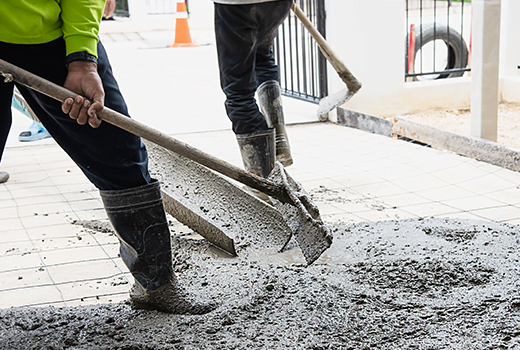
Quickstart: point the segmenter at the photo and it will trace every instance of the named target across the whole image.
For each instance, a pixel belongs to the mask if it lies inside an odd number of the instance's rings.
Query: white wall
[[[404,88],[404,39],[403,34],[405,6],[403,0],[388,0],[372,2],[369,6],[366,1],[352,0],[344,0],[338,1],[330,0],[326,2],[327,20],[327,41],[349,69],[363,85],[360,91],[346,104],[346,108],[368,114],[379,115],[390,105],[395,103],[396,93]],[[340,90],[346,86],[339,78],[333,67],[328,64],[329,94]]]
[[[501,100],[505,102],[520,102],[520,71],[518,67],[520,63],[520,1],[516,0],[502,0],[502,24],[501,41],[500,45],[501,49],[500,65],[501,87]]]
[[[347,66],[363,85],[362,89],[342,107],[361,113],[380,116],[388,116],[435,108],[454,108],[469,107],[471,100],[471,77],[443,79],[426,82],[404,82],[405,51],[405,0],[385,0],[373,1],[369,6],[366,1],[352,0],[326,0],[327,20],[327,40]],[[501,101],[520,102],[520,73],[516,67],[520,64],[520,0],[502,0],[501,71]],[[328,68],[329,86],[329,93],[333,93],[345,87],[330,64]],[[465,39],[469,47],[469,38],[465,34]],[[465,18],[465,25],[470,25],[469,21]]]

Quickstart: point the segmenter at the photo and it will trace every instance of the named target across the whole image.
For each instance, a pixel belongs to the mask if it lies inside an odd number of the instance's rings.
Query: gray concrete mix
[[[14,308],[0,311],[0,349],[401,349],[520,349],[520,324],[519,259],[520,227],[512,225],[468,220],[438,219],[409,219],[333,226],[334,241],[332,246],[316,264],[305,268],[299,249],[269,256],[243,254],[236,258],[221,256],[207,241],[173,237],[177,275],[188,292],[196,298],[219,302],[219,308],[208,314],[200,316],[171,315],[158,312],[133,311],[127,303],[69,308]]]

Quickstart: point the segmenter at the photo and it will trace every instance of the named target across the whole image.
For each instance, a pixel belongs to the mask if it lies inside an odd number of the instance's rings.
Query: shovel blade
[[[354,94],[346,88],[331,95],[325,97],[320,100],[317,112],[317,115],[320,116],[325,114],[329,112],[338,107],[346,102],[351,99]]]
[[[293,203],[283,203],[272,197],[270,197],[272,203],[282,215],[287,224],[291,229],[294,237],[300,248],[308,265],[316,261],[332,244],[332,236],[330,230],[322,221],[317,207],[300,184],[291,178],[281,163],[276,162],[274,169],[271,172],[268,179],[286,190]]]

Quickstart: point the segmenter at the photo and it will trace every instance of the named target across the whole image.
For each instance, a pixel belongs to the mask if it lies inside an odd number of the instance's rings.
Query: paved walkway
[[[23,145],[16,140],[19,131],[30,124],[28,119],[15,112],[13,128],[0,168],[11,173],[10,181],[0,185],[0,309],[13,306],[80,305],[125,300],[133,280],[118,255],[118,244],[116,236],[90,229],[74,223],[94,220],[105,224],[107,220],[98,193],[63,151],[51,139]],[[294,116],[288,129],[295,161],[288,171],[306,190],[314,195],[324,220],[328,224],[428,217],[443,217],[520,223],[520,174],[471,159],[407,142],[340,126],[332,123],[314,123],[296,124],[298,118]],[[222,96],[209,98],[209,102],[185,107],[186,100],[173,97],[168,100],[156,100],[153,107],[171,114],[152,115],[137,113],[133,116],[155,127],[162,126],[170,134],[217,157],[241,166],[238,149],[223,110],[215,107],[224,101]],[[150,93],[147,89],[131,87],[129,76],[143,74],[130,66],[115,63],[119,58],[113,61],[117,76],[123,77],[122,89],[130,105],[142,113],[149,108],[150,100],[139,100],[139,93]],[[193,90],[218,94],[219,87],[208,86],[219,82],[212,78],[188,81],[181,74],[175,78]],[[108,54],[121,58],[130,51],[139,53],[140,40],[121,43],[117,41],[107,45]],[[159,84],[160,77],[151,75],[151,92],[155,89],[166,96],[168,86]],[[167,71],[166,61],[155,60],[148,71]],[[190,232],[187,228],[172,220],[174,233]],[[286,105],[288,115],[297,116],[298,105]],[[190,55],[198,56],[200,51],[178,51],[187,61]],[[316,105],[305,105],[307,116],[313,115]],[[162,50],[154,55],[173,55],[174,51]],[[214,59],[208,52],[208,60]]]

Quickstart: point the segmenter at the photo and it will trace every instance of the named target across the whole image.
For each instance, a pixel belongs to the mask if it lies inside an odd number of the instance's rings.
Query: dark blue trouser
[[[215,3],[215,27],[217,50],[219,63],[221,86],[227,98],[225,104],[227,113],[232,123],[234,134],[246,134],[269,129],[265,119],[259,110],[254,97],[257,87],[264,82],[270,80],[279,80],[279,71],[273,56],[272,44],[278,28],[289,12],[293,0],[280,0],[256,4],[242,5],[227,5]]]
[[[103,190],[120,190],[144,185],[151,182],[148,166],[147,152],[140,138],[105,122],[97,130],[87,125],[82,126],[61,111],[61,103],[48,97],[15,83],[6,84],[0,81],[0,160],[12,122],[11,105],[14,84],[54,139],[67,153],[96,187]],[[48,43],[36,45],[20,45],[0,42],[0,58],[57,84],[63,86],[68,73],[64,61],[66,55],[64,40],[61,38]],[[98,43],[98,71],[103,82],[106,106],[128,116],[127,107],[115,79],[104,47]]]

